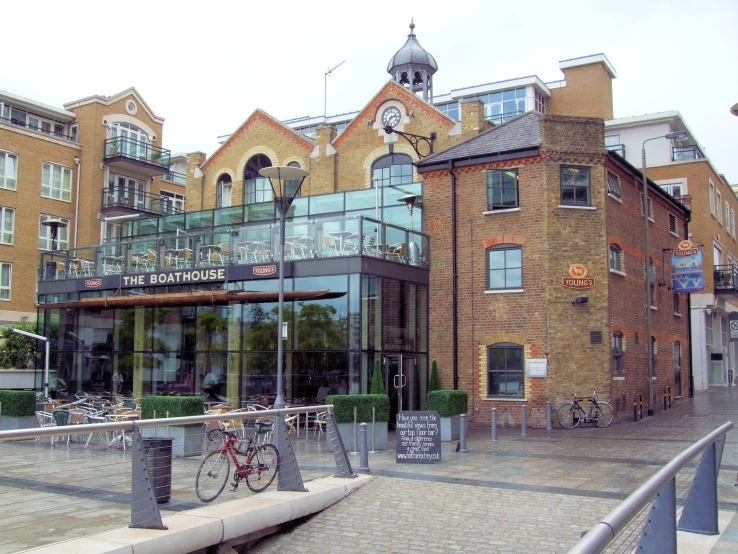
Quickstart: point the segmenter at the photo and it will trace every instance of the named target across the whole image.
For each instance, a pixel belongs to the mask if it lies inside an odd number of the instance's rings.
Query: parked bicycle
[[[262,492],[272,483],[279,470],[279,452],[273,444],[258,445],[257,439],[263,428],[271,428],[271,424],[256,421],[254,434],[244,440],[239,440],[233,432],[216,429],[208,434],[208,440],[224,440],[221,448],[208,454],[203,460],[198,471],[196,481],[196,492],[201,501],[208,502],[215,500],[222,493],[230,474],[230,460],[232,459],[236,467],[233,474],[232,491],[236,491],[240,481],[245,479],[249,489],[255,492]]]
[[[577,427],[581,423],[592,423],[599,427],[603,428],[608,426],[612,423],[613,417],[613,408],[606,402],[597,400],[596,397],[597,390],[595,389],[591,397],[577,397],[575,393],[566,393],[572,395],[572,400],[570,404],[566,404],[560,407],[557,416],[559,423],[563,428],[570,429]],[[591,404],[588,411],[581,406],[580,401],[589,401]]]

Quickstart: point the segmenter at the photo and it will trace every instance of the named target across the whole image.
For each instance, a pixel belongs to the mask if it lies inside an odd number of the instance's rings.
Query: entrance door
[[[674,391],[673,396],[676,397],[681,396],[681,369],[680,344],[677,340],[673,345],[674,378]]]
[[[419,389],[419,382],[417,376],[416,360],[414,356],[399,354],[385,355],[386,371],[390,401],[390,427],[395,428],[396,414],[401,411],[418,410],[416,389]]]

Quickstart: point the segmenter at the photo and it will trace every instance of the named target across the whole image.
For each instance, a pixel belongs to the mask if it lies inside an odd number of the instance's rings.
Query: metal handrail
[[[674,478],[678,471],[693,458],[715,442],[723,435],[734,427],[733,422],[727,422],[676,456],[587,532],[573,548],[569,550],[569,554],[589,554],[602,552],[607,546],[656,495],[670,480]]]
[[[77,142],[72,136],[56,132],[52,129],[48,130],[44,130],[43,128],[35,126],[29,123],[18,120],[5,118],[0,117],[0,123],[10,124],[28,129],[32,131],[51,136],[55,138],[62,139],[73,142]]]
[[[0,431],[0,441],[27,439],[71,434],[83,434],[101,431],[131,431],[135,428],[146,428],[193,424],[227,420],[260,419],[274,417],[280,414],[294,414],[309,413],[334,410],[334,405],[315,405],[317,406],[294,407],[279,409],[248,411],[234,411],[196,416],[169,418],[162,418],[120,422],[84,424]]]

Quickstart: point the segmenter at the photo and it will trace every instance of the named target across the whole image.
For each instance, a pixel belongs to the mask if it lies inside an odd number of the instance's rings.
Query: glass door
[[[384,372],[387,377],[388,393],[390,400],[390,417],[389,426],[394,430],[397,413],[403,411],[411,411],[419,409],[419,378],[417,372],[416,358],[410,355],[396,354],[389,354],[384,356],[385,368]]]

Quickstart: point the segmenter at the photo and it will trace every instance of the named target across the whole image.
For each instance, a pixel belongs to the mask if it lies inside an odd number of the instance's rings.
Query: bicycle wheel
[[[581,420],[580,414],[578,408],[573,408],[570,404],[561,406],[557,414],[558,421],[562,428],[571,429],[576,427]]]
[[[266,444],[256,448],[252,457],[250,466],[247,471],[246,480],[247,486],[254,492],[260,492],[266,489],[272,482],[278,473],[279,467],[279,455],[275,446],[271,444]]]
[[[612,423],[613,417],[613,409],[607,402],[597,402],[592,411],[592,417],[597,427],[603,428],[608,426]]]
[[[203,460],[198,470],[196,481],[196,493],[200,500],[204,502],[209,502],[217,498],[224,488],[228,480],[230,472],[230,461],[226,452],[214,451],[207,455]]]

